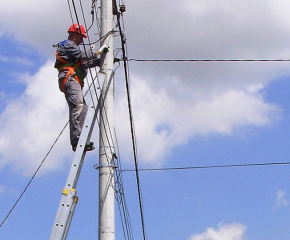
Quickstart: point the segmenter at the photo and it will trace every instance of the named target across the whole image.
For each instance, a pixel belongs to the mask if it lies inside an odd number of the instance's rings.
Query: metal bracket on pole
[[[112,168],[117,169],[117,166],[113,164],[101,165],[96,164],[95,163],[94,168],[98,170],[98,169],[103,168]]]

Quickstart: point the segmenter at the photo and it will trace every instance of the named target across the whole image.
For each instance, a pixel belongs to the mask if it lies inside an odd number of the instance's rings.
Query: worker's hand
[[[99,50],[100,53],[104,52],[108,52],[109,50],[109,46],[107,45],[103,45]]]

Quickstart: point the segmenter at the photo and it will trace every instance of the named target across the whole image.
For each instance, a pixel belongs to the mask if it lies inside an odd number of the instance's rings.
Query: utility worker
[[[103,46],[88,58],[80,49],[79,45],[83,42],[83,38],[87,38],[86,32],[84,26],[75,23],[68,28],[68,39],[59,43],[56,53],[56,61],[54,67],[58,69],[59,73],[58,78],[59,88],[64,94],[69,107],[70,140],[72,146],[72,150],[75,151],[78,143],[82,128],[84,123],[88,108],[84,99],[82,91],[84,84],[84,79],[87,74],[87,69],[93,67],[100,66],[100,59],[96,57],[104,50],[108,50],[108,46]],[[93,142],[87,142],[85,149],[86,151],[90,151],[94,149]]]

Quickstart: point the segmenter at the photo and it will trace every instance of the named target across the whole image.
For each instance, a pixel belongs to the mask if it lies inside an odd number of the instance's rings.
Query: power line
[[[15,208],[32,182],[39,171],[47,158],[54,147],[68,124],[68,122],[67,122],[54,142],[50,148],[46,155],[37,169],[24,189],[9,212],[8,213],[0,225],[0,229],[2,226],[8,218]]]
[[[143,62],[290,62],[290,59],[141,59],[131,58],[125,60],[126,61]],[[121,61],[124,61],[122,58]]]
[[[98,95],[94,81],[94,79],[96,79],[98,80],[98,87],[101,88],[100,85],[99,79],[97,74],[95,78],[94,78],[92,72],[90,68],[88,69],[92,79],[93,79],[92,86],[93,84],[93,94],[92,92],[90,87],[89,86],[88,92],[90,93],[92,102],[95,106],[92,95],[95,94],[98,101],[100,101],[100,99]],[[87,34],[89,43],[88,45],[94,44],[98,43],[104,39],[105,39],[113,34],[114,30],[112,30],[107,33],[98,40],[96,42],[92,43],[90,42],[90,38],[88,30],[87,31]],[[109,126],[109,135],[105,129],[105,136],[101,136],[101,138],[100,138],[104,143],[104,138],[109,139],[113,139],[111,131],[111,129]],[[83,2],[79,1],[80,6],[83,20],[86,28],[87,29],[88,29],[86,22],[85,15],[83,10],[82,3]],[[74,1],[75,0],[72,0],[73,7],[76,19],[77,19],[77,23],[80,25],[79,19],[76,7]],[[98,126],[100,126],[100,121],[104,122],[104,117],[102,116],[101,115],[101,120],[97,119]],[[87,51],[85,47],[86,44],[82,44],[84,48],[84,52],[87,56]],[[106,120],[107,118],[107,112],[105,108],[105,118]],[[114,154],[110,146],[110,151],[112,154],[113,155]],[[86,77],[87,81],[88,86],[88,80]]]
[[[117,12],[117,20],[120,34],[121,42],[121,48],[122,50],[124,63],[125,79],[127,94],[127,101],[128,105],[130,122],[131,134],[133,151],[134,157],[135,171],[137,184],[137,188],[139,201],[139,207],[141,219],[142,231],[143,235],[143,239],[146,240],[145,224],[144,221],[143,206],[142,199],[140,182],[138,170],[138,169],[137,148],[134,127],[133,116],[131,104],[130,92],[129,85],[128,72],[126,58],[125,44],[125,40],[120,21],[120,17],[121,13]],[[115,6],[116,4],[116,0],[114,0],[115,2]]]
[[[122,225],[123,229],[123,233],[125,238],[125,240],[127,235],[128,239],[133,240],[132,226],[130,217],[126,201],[123,183],[122,168],[121,160],[121,156],[119,150],[118,140],[116,135],[115,128],[114,130],[114,134],[116,142],[116,147],[118,154],[118,158],[116,162],[117,163],[117,167],[115,171],[115,179],[116,179],[115,183],[116,199],[118,203],[121,220]]]
[[[127,206],[126,203],[124,194],[124,190],[122,177],[122,173],[120,170],[119,172],[116,176],[116,180],[115,182],[116,186],[115,191],[115,196],[119,204],[119,208],[120,214],[122,217],[121,211],[123,214],[123,219],[121,216],[122,225],[125,239],[127,234],[128,239],[133,239],[132,232],[132,228],[130,219]],[[80,2],[82,13],[83,18],[87,31],[89,45],[98,43],[107,38],[107,37],[111,37],[114,32],[115,32],[114,29],[111,30],[103,36],[97,41],[93,43],[90,42],[89,35],[88,31],[93,24],[93,21],[90,27],[88,28],[86,24],[85,17],[82,6],[81,1]],[[107,132],[107,128],[105,128],[105,133],[106,134],[101,134],[100,141],[104,142],[104,135],[107,139],[111,138],[113,140],[110,142],[114,142],[113,139],[110,126],[109,127],[109,133]],[[103,194],[103,199],[107,193],[109,189],[109,185],[113,176],[111,171],[111,173],[110,178],[107,183],[105,190]],[[105,122],[104,118],[108,121],[107,111],[104,107],[105,112],[105,116],[100,116],[100,120],[96,119],[98,120],[98,124],[100,127],[100,121]],[[116,153],[112,152],[112,149],[110,145],[110,150],[112,155],[115,156],[115,154]],[[95,92],[96,96],[99,102],[100,100],[98,97],[96,90]],[[108,164],[110,164],[108,157],[107,158]],[[112,77],[114,76],[115,72],[114,70]],[[119,162],[119,167],[121,170],[121,166]],[[92,76],[93,79],[92,74],[90,70],[91,78]],[[104,103],[105,99],[101,99]],[[104,96],[101,94],[100,98]],[[97,17],[96,15],[96,19],[98,19]],[[99,83],[99,87],[100,89],[100,85]]]
[[[165,168],[147,168],[139,169],[139,171],[167,171],[186,170],[205,169],[224,168],[244,167],[250,167],[269,166],[273,166],[286,165],[290,165],[290,162],[272,162],[268,163],[258,163],[240,164],[236,164],[218,165],[198,166],[177,167]],[[128,170],[121,170],[124,172],[132,172],[135,170],[131,169],[126,169]]]

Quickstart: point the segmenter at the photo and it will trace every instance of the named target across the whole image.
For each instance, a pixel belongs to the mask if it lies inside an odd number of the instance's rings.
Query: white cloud
[[[245,239],[244,235],[246,230],[246,226],[242,224],[238,223],[233,223],[231,224],[219,224],[217,229],[209,228],[203,233],[194,235],[189,239],[191,240],[243,240]]]
[[[197,99],[194,91],[190,92],[180,90],[179,94],[184,97],[180,98],[171,97],[165,90],[157,90],[151,87],[145,79],[132,77],[133,81],[131,86],[133,110],[137,139],[139,148],[138,152],[144,162],[157,162],[161,163],[173,147],[186,143],[189,139],[197,135],[224,134],[231,135],[237,129],[247,126],[252,126],[261,127],[269,125],[278,118],[280,111],[279,107],[265,102],[262,95],[259,92],[262,86],[250,86],[249,90],[245,91],[236,89],[229,90],[218,94],[213,93],[204,95],[200,94]],[[116,124],[118,124],[117,129],[121,139],[127,139],[119,142],[130,142],[129,135],[126,98],[124,92],[121,98],[116,100],[117,117]],[[177,82],[176,88],[178,88]]]
[[[28,75],[22,75],[21,78],[27,85],[25,92],[19,97],[12,100],[6,107],[0,117],[1,122],[0,131],[0,166],[9,165],[27,174],[29,174],[36,169],[50,148],[56,138],[65,124],[68,117],[66,103],[63,94],[58,90],[57,75],[57,71],[52,66],[52,62],[47,62],[44,66],[40,68],[39,72],[32,76]],[[44,171],[59,168],[62,164],[64,159],[68,154],[68,149],[65,145],[69,146],[67,132],[65,132],[65,138],[61,137],[56,147],[57,151],[53,151],[50,157],[46,162],[42,169]]]
[[[254,2],[250,1],[194,1],[186,0],[177,5],[163,7],[164,2],[154,3],[154,9],[148,7],[148,1],[138,1],[130,2],[132,9],[142,9],[142,15],[151,17],[138,23],[126,21],[126,26],[128,38],[129,53],[132,58],[201,59],[255,59],[288,58],[290,51],[290,47],[287,40],[290,36],[290,24],[288,15],[284,10],[282,16],[276,10],[283,8],[290,10],[289,4],[284,1],[280,1],[274,7],[271,0]],[[220,89],[245,88],[249,85],[266,84],[280,76],[284,76],[290,72],[286,64],[281,63],[225,63],[204,63],[197,62],[193,63],[134,63],[134,70],[143,75],[150,75],[152,84],[157,88],[168,88],[172,76],[181,80],[180,84],[192,89],[203,89],[204,92]],[[140,18],[140,12],[134,11],[125,16],[125,21],[129,17],[136,19]],[[278,16],[269,21],[269,15]],[[193,13],[190,8],[197,8]],[[138,30],[139,34],[135,34]]]
[[[281,108],[266,101],[262,93],[269,82],[290,73],[287,63],[194,63],[130,63],[132,90],[132,100],[139,153],[143,162],[160,163],[174,147],[185,143],[196,135],[225,134],[234,134],[236,130],[248,126],[262,127],[269,126],[281,116]],[[168,4],[164,8],[164,1],[139,0],[126,3],[128,11],[124,15],[126,34],[130,57],[139,58],[254,58],[282,58],[290,55],[290,46],[287,41],[290,37],[289,4],[283,0],[276,1],[274,5],[271,0],[247,1],[216,1],[186,0],[177,5]],[[53,68],[53,62],[48,62],[33,76],[26,76],[27,89],[21,97],[10,103],[1,117],[5,124],[1,128],[0,143],[1,165],[10,164],[17,168],[28,169],[36,165],[32,157],[36,151],[41,155],[57,135],[61,128],[59,123],[64,123],[67,116],[65,102],[57,87],[56,72]],[[50,59],[54,58],[54,50],[51,45],[67,37],[66,31],[71,22],[67,2],[48,1],[44,3],[33,0],[22,7],[26,9],[15,8],[20,1],[4,4],[0,10],[0,33],[15,39],[21,43],[30,44],[36,49],[40,49]],[[117,117],[116,125],[121,139],[122,150],[127,154],[131,153],[130,139],[125,92],[118,93],[120,88],[116,88],[116,93],[123,95],[116,100]],[[90,19],[90,2],[84,6],[85,15]],[[92,34],[98,30],[95,24],[90,33],[93,41],[99,37]],[[52,160],[46,167],[53,169],[60,163]],[[53,94],[55,98],[43,97],[47,94]],[[66,156],[65,151],[61,149],[61,156]],[[17,142],[18,151],[13,151]],[[269,21],[269,16],[276,16]]]
[[[66,25],[70,24],[69,10],[68,10],[66,2],[59,2],[55,0],[42,2],[34,0],[28,2],[24,5],[19,1],[18,0],[11,2],[7,2],[4,7],[0,9],[0,18],[1,22],[0,27],[0,33],[4,34],[7,36],[12,37],[20,41],[33,46],[42,51],[48,52],[52,50],[52,46],[56,40],[55,37],[59,31],[58,30],[63,28],[62,22],[66,23]],[[22,22],[18,22],[20,18]],[[8,14],[12,12],[14,14]]]
[[[278,192],[277,190],[276,197],[275,205],[273,209],[274,211],[278,209],[279,208],[283,207],[287,207],[289,204],[289,202],[286,197],[286,192],[282,190],[279,190]]]

